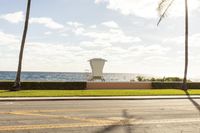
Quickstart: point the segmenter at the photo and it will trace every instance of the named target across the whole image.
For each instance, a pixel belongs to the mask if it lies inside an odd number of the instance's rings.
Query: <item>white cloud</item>
[[[158,17],[157,9],[158,3],[161,0],[95,0],[95,2],[96,4],[105,3],[107,4],[107,8],[112,10],[117,11],[124,15],[134,15],[145,18],[153,18]],[[175,1],[169,11],[169,16],[177,17],[178,16],[183,16],[184,14],[184,0],[175,0]],[[188,0],[190,12],[191,11],[194,11],[198,9],[200,6],[200,1],[198,0],[190,0],[189,2]]]
[[[101,39],[101,37],[97,35],[94,40],[88,39],[91,41],[81,41],[73,45],[69,42],[65,44],[59,43],[55,43],[33,42],[27,42],[26,47],[24,53],[23,70],[27,70],[54,71],[84,71],[84,69],[89,68],[89,64],[88,64],[87,60],[91,58],[98,57],[104,58],[108,60],[107,67],[106,71],[112,72],[120,70],[117,67],[126,68],[125,72],[131,72],[133,68],[136,72],[136,64],[140,64],[143,63],[143,59],[147,60],[149,66],[151,63],[149,62],[155,62],[155,60],[159,62],[158,60],[162,60],[164,55],[168,49],[163,47],[159,45],[152,45],[146,46],[140,43],[136,45],[133,44],[133,46],[128,48],[124,48],[120,46],[116,46],[109,42],[108,38]],[[16,66],[18,64],[12,64],[12,62],[18,62],[14,55],[11,57],[5,57],[8,63],[1,66],[2,69],[6,67],[6,65],[12,66]],[[7,40],[3,42],[12,41],[8,43],[16,43],[17,39],[14,35],[6,34],[8,35],[3,34],[4,38],[0,40]],[[109,36],[113,34],[113,32],[120,32],[119,31],[113,31],[109,31]],[[17,52],[19,47],[13,47]],[[19,52],[14,53],[17,55]],[[130,64],[128,66],[124,64]],[[6,48],[2,51],[7,50]],[[118,43],[117,41],[113,43]],[[131,65],[133,63],[134,61],[134,65]],[[13,67],[9,69],[14,69]]]
[[[43,34],[45,35],[51,35],[53,33],[49,31],[48,31]]]
[[[70,21],[71,22],[67,22],[67,24],[74,27],[79,27],[84,25],[78,22],[74,22]]]
[[[78,71],[77,68],[78,64],[83,63],[81,62],[86,62],[88,60],[83,60],[83,55],[80,57],[79,57],[75,55],[82,52],[82,48],[81,48],[78,46],[69,46],[68,44],[56,43],[35,42],[27,42],[26,48],[24,52],[24,66],[23,64],[24,70],[29,70],[56,71]]]
[[[0,16],[0,19],[3,19],[11,23],[18,23],[22,21],[23,21],[24,17],[23,12],[21,11],[17,11],[19,12],[10,13],[3,15]]]
[[[62,29],[65,27],[63,25],[57,22],[56,22],[51,18],[44,17],[40,17],[38,18],[32,18],[30,19],[30,23],[41,24],[50,29],[56,30],[57,29]]]
[[[184,36],[177,36],[179,37],[170,38],[163,40],[163,43],[170,45],[176,46],[180,47],[178,46],[184,46],[185,38]],[[189,41],[188,44],[189,42],[189,47],[200,47],[199,43],[200,45],[200,33],[196,33],[198,34],[193,34],[189,35]]]
[[[65,37],[70,36],[66,33],[61,33],[61,36]]]
[[[118,58],[119,56],[117,55],[124,54],[128,52],[127,50],[120,47],[116,47],[115,45],[114,47],[107,47],[107,48],[105,48],[105,52],[113,55],[112,56],[116,56],[116,58],[120,59],[120,58]],[[131,54],[129,53],[129,54]],[[115,57],[114,58],[115,58]]]
[[[95,3],[98,4],[104,2],[108,2],[108,0],[95,0]]]
[[[45,17],[41,17],[37,18],[37,17],[35,18],[30,18],[30,23],[41,24],[48,28],[53,29],[61,29],[65,27],[61,24],[55,21],[51,18]],[[9,13],[4,15],[0,15],[0,19],[3,19],[11,23],[18,23],[24,20],[24,16],[22,11],[18,11],[20,12]]]
[[[73,31],[76,35],[80,35],[84,33],[85,32],[85,28],[79,27],[75,28]]]
[[[151,61],[156,62],[161,62],[167,64],[165,63],[170,63],[165,61],[169,61],[170,60],[169,57],[159,56],[151,56],[149,57],[144,58],[144,62],[149,61],[147,62]]]
[[[128,50],[131,54],[131,52],[134,53],[129,55],[142,56],[140,57],[144,56],[148,57],[155,56],[161,56],[165,55],[167,51],[169,51],[170,48],[168,47],[164,47],[160,45],[158,45],[154,44],[156,45],[151,45],[147,46],[141,45],[129,47]]]
[[[80,46],[88,50],[97,50],[105,48],[113,46],[112,45],[112,44],[104,42],[103,40],[103,42],[95,40],[93,41],[84,41],[80,42]]]
[[[138,37],[129,36],[125,34],[122,30],[118,29],[110,29],[110,30],[101,32],[99,31],[100,32],[96,31],[91,31],[85,32],[81,35],[86,36],[92,38],[96,40],[101,40],[102,42],[102,40],[106,42],[113,43],[132,43],[141,41],[142,40]]]
[[[119,27],[117,23],[113,21],[105,21],[107,22],[103,22],[99,25],[93,25],[87,26],[81,23],[77,22],[67,22],[68,26],[69,25],[71,26],[66,28],[68,28],[67,34],[68,33],[71,31],[71,32],[78,36],[84,37],[86,40],[84,41],[88,42],[87,39],[89,38],[90,42],[89,40],[90,43],[92,38],[95,44],[96,43],[101,43],[99,44],[105,43],[103,44],[112,43],[133,43],[140,42],[141,40],[139,37],[135,36],[135,37],[130,35],[126,35],[123,30]],[[102,29],[102,26],[103,25],[107,28]]]
[[[93,25],[89,26],[89,28],[93,29],[97,28],[97,25]]]
[[[103,22],[102,25],[103,25],[110,28],[119,28],[118,24],[116,22],[112,21],[106,21],[108,22]]]
[[[194,34],[190,36],[189,37],[189,46],[196,47],[200,48],[200,33],[196,33],[198,34]]]
[[[4,45],[18,43],[19,41],[19,39],[14,35],[5,33],[0,31],[0,45]]]
[[[66,24],[70,26],[66,28],[70,28],[67,30],[70,30],[77,35],[79,35],[83,34],[84,31],[85,33],[85,28],[83,27],[84,25],[82,23],[69,21],[70,22],[66,22],[68,23]]]

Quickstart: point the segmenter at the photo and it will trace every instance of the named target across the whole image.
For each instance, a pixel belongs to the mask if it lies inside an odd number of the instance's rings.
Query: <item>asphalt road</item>
[[[0,102],[0,133],[200,133],[200,99],[171,99],[173,100],[167,99],[169,100],[87,100],[65,101],[36,101],[4,102]]]

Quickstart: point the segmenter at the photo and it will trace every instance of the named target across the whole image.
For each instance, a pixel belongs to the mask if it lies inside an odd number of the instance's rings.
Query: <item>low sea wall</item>
[[[27,82],[21,82],[21,89],[24,90],[91,90],[100,89],[104,90],[109,89],[181,89],[182,83],[180,82],[42,82],[31,81]],[[14,84],[13,81],[0,81],[0,90],[9,90],[13,85]],[[200,89],[200,82],[190,82],[187,84],[189,89]]]
[[[151,82],[87,82],[87,87],[85,88],[90,89],[152,89],[152,87]]]
[[[21,89],[24,90],[87,90],[85,89],[89,90],[102,89],[102,90],[109,89],[152,89],[152,87],[151,82],[40,82],[31,81],[27,82],[21,82]],[[14,82],[10,81],[0,81],[0,90],[7,90],[11,88],[13,86]]]

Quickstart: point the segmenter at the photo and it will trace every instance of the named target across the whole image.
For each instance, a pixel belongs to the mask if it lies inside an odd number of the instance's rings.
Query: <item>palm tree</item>
[[[21,86],[20,80],[21,78],[21,72],[22,64],[23,54],[25,43],[27,33],[29,20],[30,8],[31,4],[31,0],[28,0],[27,5],[26,16],[25,21],[23,34],[22,38],[20,51],[19,56],[18,68],[17,72],[16,77],[13,88],[11,88],[11,91],[15,91],[20,90]]]
[[[187,78],[188,62],[188,0],[185,0],[185,64],[184,75],[182,89],[187,90]],[[164,17],[165,17],[168,10],[171,5],[173,4],[174,0],[161,0],[158,6],[158,10],[160,17],[159,21],[158,21],[157,25],[159,25],[159,24]]]

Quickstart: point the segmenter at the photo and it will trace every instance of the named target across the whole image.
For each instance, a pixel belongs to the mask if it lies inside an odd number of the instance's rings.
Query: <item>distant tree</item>
[[[183,79],[178,77],[167,77],[166,76],[165,81],[170,81],[168,82],[173,81],[183,81]]]
[[[164,79],[162,78],[159,78],[155,79],[155,81],[164,82]]]
[[[152,77],[150,80],[152,81],[156,81],[156,79]]]
[[[188,25],[188,0],[185,0],[185,66],[184,75],[182,89],[187,90],[187,78],[188,62],[188,28],[189,30]],[[160,17],[159,21],[158,21],[157,25],[159,25],[159,24],[166,15],[167,12],[169,8],[173,3],[176,0],[161,0],[158,6],[158,10]]]
[[[21,89],[21,82],[20,84],[21,80],[21,70],[22,66],[23,54],[25,43],[27,33],[29,20],[30,9],[31,5],[31,0],[28,0],[27,3],[26,16],[25,21],[23,34],[22,38],[20,51],[19,55],[18,68],[15,81],[13,87],[12,86],[11,91],[16,91]]]
[[[136,77],[137,81],[144,81],[145,78],[142,76],[138,76]]]
[[[148,81],[155,82],[153,81],[158,82],[178,82],[183,81],[183,79],[178,77],[170,77],[156,78],[152,77],[150,78],[146,78],[142,76],[137,76],[136,79],[137,77],[137,81]],[[190,82],[192,81],[188,80],[186,81]]]

